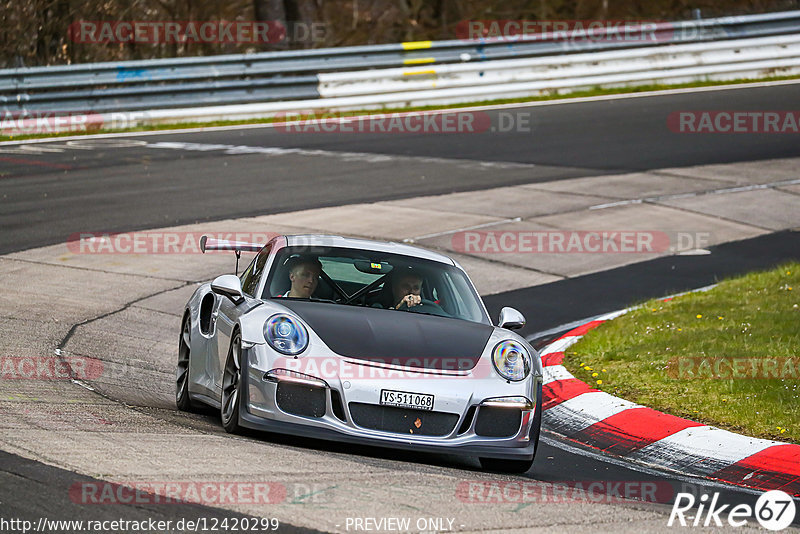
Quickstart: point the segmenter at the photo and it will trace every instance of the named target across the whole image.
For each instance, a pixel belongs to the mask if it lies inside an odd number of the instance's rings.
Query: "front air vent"
[[[349,405],[350,413],[355,424],[361,427],[370,429],[396,433],[410,436],[414,435],[431,436],[445,436],[452,432],[460,417],[456,414],[441,412],[419,410],[352,402]]]
[[[483,437],[512,437],[516,435],[520,429],[522,414],[522,410],[518,408],[503,407],[481,406],[478,413],[475,429],[476,434]]]
[[[324,416],[326,412],[326,389],[324,388],[289,382],[279,382],[277,386],[276,397],[276,401],[279,408],[283,411],[290,414],[306,417],[320,418]]]

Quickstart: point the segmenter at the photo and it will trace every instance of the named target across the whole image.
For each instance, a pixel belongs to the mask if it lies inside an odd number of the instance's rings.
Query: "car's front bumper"
[[[417,373],[414,378],[403,377],[359,377],[354,375],[317,377],[323,384],[325,404],[316,416],[302,416],[282,410],[277,401],[278,381],[266,379],[265,359],[258,356],[244,359],[248,364],[242,375],[245,402],[240,404],[240,424],[248,428],[335,441],[396,448],[494,458],[528,460],[535,455],[536,411],[542,408],[536,404],[536,394],[541,384],[541,377],[533,376],[519,383],[509,383],[490,376],[478,378],[473,375],[463,376]],[[458,415],[458,420],[445,435],[421,435],[415,429],[413,420],[409,420],[408,434],[367,428],[356,423],[351,412],[350,403],[379,407],[381,389],[413,392],[434,395],[435,401],[434,410],[441,413]],[[515,433],[501,437],[488,437],[477,434],[476,429],[484,399],[511,396],[520,396],[531,400],[531,406],[521,410],[520,423]],[[343,407],[335,413],[334,406],[336,392]],[[425,418],[426,412],[420,410],[421,419]]]

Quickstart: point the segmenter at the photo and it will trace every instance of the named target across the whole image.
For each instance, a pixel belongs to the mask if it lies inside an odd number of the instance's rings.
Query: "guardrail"
[[[750,77],[797,73],[800,68],[800,11],[646,25],[653,40],[632,42],[604,37],[596,32],[563,40],[531,35],[497,39],[439,41],[280,52],[0,70],[0,104],[5,114],[21,115],[40,112],[101,114],[123,111],[145,111],[142,121],[169,122],[257,117],[281,111],[320,109],[362,109],[410,104],[449,103],[524,96],[587,87]]]
[[[800,64],[800,34],[793,35],[652,48],[643,48],[515,60],[494,61],[485,64],[443,65],[415,75],[404,69],[383,70],[379,72],[353,72],[320,74],[319,93],[324,98],[359,96],[359,101],[365,105],[387,103],[408,97],[409,93],[431,91],[437,93],[423,96],[426,101],[448,102],[471,101],[478,97],[490,95],[494,98],[510,98],[547,90],[572,89],[639,83],[679,83],[703,77],[710,79],[729,79],[761,76],[768,73],[794,71]]]

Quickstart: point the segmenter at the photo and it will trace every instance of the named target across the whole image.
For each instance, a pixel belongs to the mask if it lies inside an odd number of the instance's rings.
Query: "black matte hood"
[[[403,311],[286,299],[279,303],[291,310],[310,326],[329,348],[341,356],[396,365],[433,369],[472,369],[477,364],[493,330],[493,326],[461,320]]]

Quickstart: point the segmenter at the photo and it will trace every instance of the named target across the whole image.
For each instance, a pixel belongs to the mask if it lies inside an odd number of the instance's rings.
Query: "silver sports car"
[[[468,276],[455,261],[446,256],[409,245],[321,235],[277,236],[265,245],[201,238],[201,250],[234,250],[238,258],[242,251],[258,252],[241,275],[223,275],[199,287],[187,303],[182,320],[176,376],[176,398],[178,409],[189,411],[201,403],[220,409],[222,424],[228,433],[247,428],[346,442],[477,456],[486,470],[526,472],[534,460],[541,425],[542,369],[540,357],[524,338],[510,331],[524,326],[524,317],[513,308],[504,308],[495,327]]]

